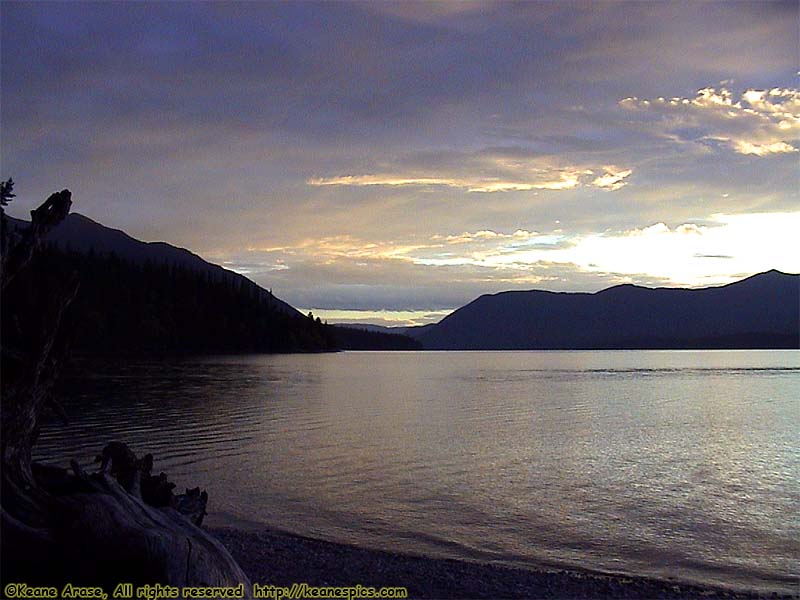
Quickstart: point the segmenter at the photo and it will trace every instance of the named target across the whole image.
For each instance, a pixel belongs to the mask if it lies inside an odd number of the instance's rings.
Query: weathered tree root
[[[149,505],[156,507],[171,507],[188,518],[194,524],[200,526],[206,513],[208,494],[199,488],[189,489],[183,494],[176,495],[172,492],[176,485],[168,481],[167,476],[163,472],[156,476],[152,476],[153,457],[150,453],[140,459],[123,443],[114,441],[108,444],[96,458],[95,462],[101,463],[100,470],[101,475],[108,471],[127,492],[139,498]]]
[[[73,474],[62,468],[33,464],[33,471],[39,494],[47,497],[46,523],[32,528],[3,509],[2,516],[3,540],[3,584],[13,582],[60,587],[67,584],[104,587],[109,595],[118,583],[131,583],[135,586],[157,583],[181,587],[245,585],[246,595],[250,593],[250,584],[246,576],[221,543],[195,524],[205,513],[206,494],[198,490],[179,496],[172,495],[173,484],[167,482],[171,501],[165,506],[152,506],[134,492],[138,486],[130,479],[122,481],[129,473],[113,468],[114,458],[109,473],[103,468],[89,475],[73,461]],[[135,477],[166,481],[164,473],[155,478],[143,471],[137,471]],[[109,447],[130,452],[124,444],[115,443]]]

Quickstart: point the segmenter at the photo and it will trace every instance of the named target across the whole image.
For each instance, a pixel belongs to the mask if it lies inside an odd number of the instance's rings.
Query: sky
[[[56,189],[73,191],[73,210],[144,240],[170,242],[246,275],[296,307],[335,322],[418,324],[436,321],[482,294],[510,290],[596,291],[619,283],[699,287],[724,284],[768,269],[800,272],[800,175],[799,2],[323,2],[106,2],[0,2],[0,178],[15,178],[17,197],[8,212],[22,217]]]

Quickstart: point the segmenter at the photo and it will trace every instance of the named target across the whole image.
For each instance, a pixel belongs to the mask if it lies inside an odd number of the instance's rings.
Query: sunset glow
[[[800,272],[800,154],[800,90],[797,83],[797,4],[735,2],[469,3],[2,3],[3,177],[14,176],[19,197],[9,211],[22,217],[54,189],[73,189],[76,211],[142,239],[168,241],[250,277],[291,304],[334,321],[410,324],[431,322],[480,295],[511,289],[594,291],[616,284],[703,286],[722,284],[768,269]]]

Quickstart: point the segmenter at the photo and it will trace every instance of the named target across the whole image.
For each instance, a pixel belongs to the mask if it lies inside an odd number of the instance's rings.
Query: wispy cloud
[[[638,228],[577,235],[555,230],[546,232],[478,230],[471,232],[437,234],[424,239],[414,238],[375,242],[354,235],[304,241],[293,246],[253,249],[237,259],[256,275],[259,263],[286,267],[262,274],[278,293],[284,282],[302,280],[309,282],[293,299],[300,306],[333,310],[403,310],[428,311],[455,308],[482,294],[508,289],[594,290],[625,281],[639,284],[703,286],[728,283],[744,275],[775,268],[790,272],[797,271],[794,258],[800,251],[794,232],[800,228],[800,213],[765,213],[744,215],[717,214],[701,221],[671,225],[661,222]],[[394,319],[372,315],[370,321]],[[410,322],[411,316],[395,319]],[[779,238],[783,245],[772,243]]]
[[[626,185],[625,179],[633,173],[632,169],[624,169],[622,170],[612,166],[606,166],[604,174],[596,178],[592,181],[592,185],[601,188],[611,190],[616,190]]]
[[[694,98],[673,97],[668,99],[662,97],[652,100],[629,97],[619,101],[622,108],[658,117],[658,121],[652,123],[652,127],[666,138],[682,143],[696,143],[710,146],[719,145],[740,154],[760,156],[797,152],[800,145],[800,90],[784,88],[760,89],[747,89],[737,97],[727,88],[708,87],[699,90]]]
[[[464,232],[460,234],[443,236],[439,235],[432,236],[431,240],[442,240],[448,244],[461,244],[474,242],[480,240],[488,241],[505,240],[526,241],[536,237],[538,233],[525,230],[517,230],[509,234],[501,233],[491,230],[481,230],[474,232]]]
[[[313,186],[442,186],[461,189],[474,193],[485,193],[542,190],[561,191],[574,189],[581,185],[598,187],[609,190],[616,190],[625,185],[624,179],[632,173],[632,169],[619,169],[615,167],[607,167],[596,169],[573,167],[558,169],[549,169],[533,166],[527,166],[522,168],[518,167],[505,170],[517,171],[518,178],[510,179],[499,176],[485,175],[481,176],[449,177],[427,175],[391,174],[344,175],[338,176],[309,178],[307,184]]]
[[[312,178],[308,180],[308,185],[319,186],[443,186],[463,189],[469,192],[482,192],[486,193],[497,192],[541,190],[565,190],[575,188],[579,183],[579,178],[584,173],[573,171],[562,171],[557,178],[535,182],[511,181],[504,181],[498,178],[454,178],[420,177],[397,175],[349,175],[324,178]]]

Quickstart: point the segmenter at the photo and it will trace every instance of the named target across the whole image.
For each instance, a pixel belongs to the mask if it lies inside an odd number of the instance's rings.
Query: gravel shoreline
[[[305,582],[311,586],[338,586],[407,587],[410,598],[446,599],[500,598],[722,598],[733,599],[756,598],[778,598],[773,594],[764,596],[709,587],[703,587],[645,578],[572,571],[538,571],[457,560],[422,557],[368,549],[303,537],[269,529],[247,530],[225,526],[212,528],[211,532],[221,540],[254,583],[284,586]]]

